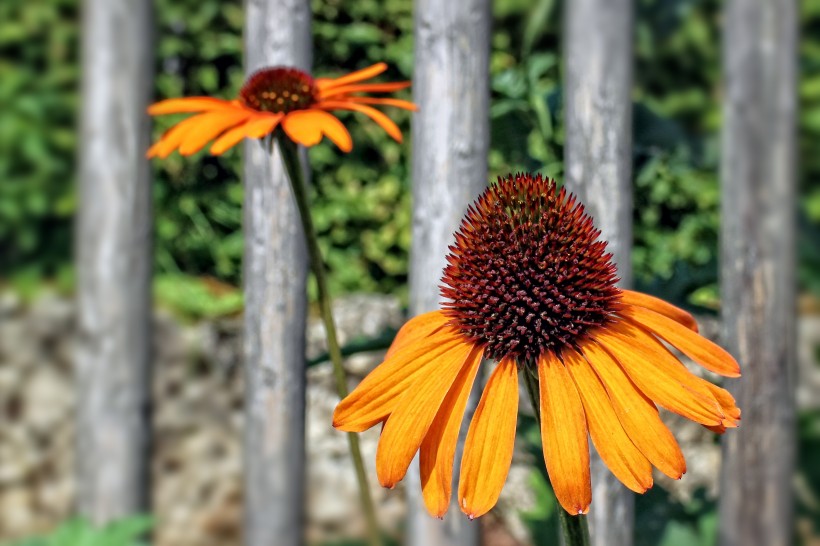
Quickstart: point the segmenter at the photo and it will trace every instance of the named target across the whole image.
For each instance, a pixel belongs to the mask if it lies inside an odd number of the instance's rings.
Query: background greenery
[[[640,0],[638,4],[634,100],[635,268],[638,283],[679,302],[714,305],[719,191],[717,178],[720,116],[720,2],[713,0]],[[76,203],[74,188],[78,94],[78,6],[76,0],[4,0],[0,7],[0,100],[4,117],[0,130],[0,276],[22,287],[34,287],[46,278],[70,287],[71,219]],[[396,145],[373,123],[350,123],[356,147],[346,156],[327,143],[311,149],[316,220],[330,265],[335,293],[358,291],[404,292],[410,239],[409,146]],[[155,164],[157,294],[162,300],[190,315],[213,315],[237,310],[242,304],[234,289],[240,282],[242,255],[240,147],[220,158],[175,156]],[[516,170],[538,170],[561,179],[563,142],[560,47],[560,1],[496,0],[492,41],[492,147],[490,165],[492,177]],[[243,81],[241,32],[243,20],[241,0],[157,0],[156,98],[189,95],[233,96]],[[412,2],[408,0],[318,0],[314,2],[315,73],[337,75],[383,59],[392,66],[387,78],[409,78],[412,73]],[[820,188],[820,154],[816,154],[820,140],[820,0],[802,1],[801,79],[800,276],[803,289],[820,290]],[[409,136],[409,114],[399,111],[391,113]],[[175,120],[158,120],[157,135]]]
[[[147,546],[143,538],[151,530],[153,522],[150,517],[136,516],[112,522],[104,527],[97,528],[83,519],[75,519],[66,521],[50,534],[13,543],[11,546]]]

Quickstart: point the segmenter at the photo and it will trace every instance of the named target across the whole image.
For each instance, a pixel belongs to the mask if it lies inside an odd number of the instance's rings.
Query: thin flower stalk
[[[278,144],[295,199],[306,240],[311,268],[316,282],[319,307],[326,333],[329,355],[333,367],[336,390],[341,399],[348,396],[347,379],[343,364],[343,359],[334,319],[324,263],[310,211],[308,196],[296,144],[279,131],[272,140],[271,145]],[[361,504],[366,519],[371,546],[378,546],[382,543],[360,447],[358,435],[348,431],[347,437],[357,479]]]

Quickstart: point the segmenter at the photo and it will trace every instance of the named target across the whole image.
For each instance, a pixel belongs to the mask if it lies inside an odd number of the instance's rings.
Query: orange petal
[[[250,112],[244,109],[226,109],[224,110],[218,110],[198,116],[199,120],[197,124],[186,134],[179,148],[179,153],[184,156],[190,155],[200,150],[208,142],[227,130],[245,121],[251,116]]]
[[[399,108],[412,111],[418,111],[418,106],[412,102],[400,99],[367,97],[353,96],[345,98],[345,102],[349,101],[350,102],[365,104],[371,104],[396,107]]]
[[[727,429],[727,427],[723,425],[709,426],[705,426],[703,427],[717,434],[721,435],[725,433]]]
[[[738,364],[730,354],[716,344],[685,327],[676,321],[647,308],[636,306],[626,306],[618,312],[640,326],[653,332],[681,351],[703,367],[718,374],[730,377],[740,377],[740,369]]]
[[[472,519],[488,512],[496,503],[506,480],[512,460],[518,409],[518,375],[517,366],[513,360],[502,360],[492,373],[485,387],[469,428],[465,444],[460,470],[459,491],[459,504],[462,511]]]
[[[150,147],[146,154],[147,159],[155,157],[164,158],[168,157],[173,151],[177,149],[190,130],[197,125],[199,119],[203,114],[198,114],[182,121],[164,133],[156,143]]]
[[[566,368],[570,373],[583,403],[583,408],[592,441],[603,461],[616,477],[628,488],[638,493],[643,493],[653,485],[652,466],[645,456],[638,450],[622,427],[605,388],[588,362],[574,350],[568,349],[562,354]]]
[[[361,432],[384,420],[395,408],[401,396],[417,381],[438,365],[438,360],[446,352],[457,346],[465,344],[465,339],[457,330],[446,328],[398,351],[378,366],[346,397],[336,407],[333,417],[333,426],[338,429],[350,432]]]
[[[320,90],[319,95],[320,101],[326,98],[335,97],[340,98],[344,95],[360,92],[392,92],[408,88],[411,84],[410,80],[401,82],[395,82],[347,85],[341,86],[336,86],[329,89]]]
[[[621,301],[626,304],[646,308],[672,319],[695,332],[699,331],[698,324],[692,315],[686,311],[675,306],[661,299],[642,293],[629,290],[622,290]]]
[[[705,380],[702,380],[704,385],[708,388],[720,405],[726,415],[730,420],[737,421],[741,420],[741,411],[737,406],[734,397],[726,390]]]
[[[385,359],[390,358],[399,349],[417,341],[433,333],[446,324],[450,320],[439,310],[437,310],[416,316],[404,324],[397,333],[386,354]]]
[[[286,115],[282,122],[283,128],[288,136],[295,142],[308,147],[318,144],[322,138],[323,134],[327,136],[344,152],[349,152],[352,148],[352,139],[343,124],[334,116],[322,110],[312,109],[295,111]]]
[[[464,417],[467,402],[479,368],[483,354],[483,348],[476,347],[467,358],[463,367],[443,402],[431,426],[420,447],[420,472],[422,492],[426,508],[432,516],[442,518],[447,511],[450,501],[455,453],[461,424]]]
[[[398,142],[402,142],[403,137],[399,128],[388,116],[376,109],[365,105],[342,101],[322,101],[317,106],[323,108],[336,110],[337,109],[361,112],[369,117],[388,133],[388,135]]]
[[[391,488],[404,477],[415,454],[418,450],[448,392],[453,385],[459,373],[467,364],[469,355],[474,352],[474,345],[470,343],[459,343],[439,357],[435,366],[431,368],[403,394],[384,426],[378,445],[376,456],[376,468],[378,478],[382,486]]]
[[[248,122],[227,131],[214,142],[210,149],[210,153],[214,155],[220,155],[237,144],[245,137],[258,139],[272,132],[276,127],[282,118],[284,114],[277,114],[267,115],[257,115]]]
[[[224,108],[228,108],[232,106],[231,101],[227,101],[211,97],[188,97],[182,98],[167,99],[153,104],[148,107],[147,112],[151,115],[160,115],[209,111]]]
[[[698,378],[688,371],[672,353],[656,339],[642,329],[623,321],[606,326],[595,334],[596,340],[618,361],[635,385],[653,401],[673,412],[705,425],[718,425],[725,417],[712,393],[700,383]]]
[[[324,78],[316,81],[317,87],[321,90],[337,87],[370,79],[382,73],[387,70],[388,66],[385,62],[379,62],[369,67],[352,72],[344,76],[337,78]]]
[[[591,486],[587,423],[581,398],[569,373],[562,362],[549,352],[540,358],[538,362],[542,446],[548,473],[557,498],[562,507],[571,515],[587,514],[591,501]]]
[[[685,459],[675,438],[660,418],[656,407],[632,382],[618,363],[609,353],[595,343],[587,342],[581,346],[583,354],[604,385],[620,422],[632,441],[648,460],[662,472],[673,479],[679,479],[686,470]]]

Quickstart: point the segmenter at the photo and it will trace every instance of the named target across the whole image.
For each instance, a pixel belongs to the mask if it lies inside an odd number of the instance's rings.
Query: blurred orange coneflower
[[[345,152],[352,150],[352,139],[346,128],[330,111],[347,110],[363,113],[377,123],[394,139],[401,142],[402,135],[397,125],[383,113],[369,105],[392,106],[408,110],[417,110],[413,102],[392,98],[370,97],[356,94],[364,92],[391,92],[409,87],[411,82],[361,83],[384,72],[387,68],[386,63],[378,63],[367,68],[333,79],[325,78],[315,79],[306,72],[290,67],[261,68],[250,76],[234,100],[224,100],[211,97],[192,97],[164,100],[150,106],[147,111],[152,115],[196,113],[168,130],[148,151],[148,157],[167,157],[176,149],[183,155],[190,155],[200,150],[210,141],[215,139],[210,149],[210,154],[219,155],[246,138],[262,138],[280,126],[291,140],[305,146],[313,146],[326,136]]]
[[[538,176],[520,175],[506,177],[485,191],[470,208],[456,236],[442,281],[442,295],[448,300],[440,310],[417,316],[401,329],[383,361],[334,411],[334,426],[344,431],[362,431],[384,422],[375,462],[381,485],[392,488],[404,476],[415,453],[420,451],[421,484],[427,510],[441,518],[449,505],[455,449],[468,397],[483,357],[497,361],[470,424],[461,465],[457,504],[471,518],[487,513],[496,503],[511,465],[519,399],[519,370],[540,402],[542,446],[549,476],[561,506],[571,514],[587,513],[591,500],[588,434],[604,462],[628,488],[641,493],[653,485],[652,466],[676,480],[685,472],[685,461],[678,444],[659,417],[656,404],[720,433],[739,424],[740,411],[730,393],[690,373],[664,343],[673,346],[710,371],[729,377],[739,376],[739,365],[726,351],[699,335],[692,315],[652,296],[618,288],[615,266],[583,206],[552,181]]]

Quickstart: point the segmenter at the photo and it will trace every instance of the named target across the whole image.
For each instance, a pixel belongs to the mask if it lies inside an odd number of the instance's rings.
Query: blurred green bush
[[[634,98],[635,266],[637,282],[682,303],[694,294],[698,303],[714,304],[719,200],[718,180],[720,105],[720,2],[716,0],[639,0],[636,25]],[[0,277],[53,278],[70,268],[71,215],[76,205],[73,186],[78,96],[78,2],[74,0],[5,0],[0,6],[0,100],[4,117],[0,130]],[[402,292],[405,288],[410,234],[409,147],[396,144],[372,123],[349,123],[356,146],[347,156],[326,143],[311,149],[315,214],[337,293],[361,290]],[[561,120],[560,1],[496,0],[492,41],[492,145],[490,167],[492,177],[516,170],[537,170],[561,179],[563,131]],[[193,160],[175,156],[155,164],[156,252],[157,272],[171,283],[196,275],[238,285],[242,254],[240,148],[216,159],[202,154]],[[187,95],[232,96],[242,83],[242,0],[157,0],[157,98]],[[314,0],[315,73],[334,76],[384,59],[391,65],[390,80],[412,76],[412,0]],[[801,277],[804,287],[820,291],[820,186],[811,183],[820,173],[820,99],[820,2],[803,2],[802,7],[800,144],[801,148]],[[409,114],[390,112],[409,136]],[[160,119],[155,130],[156,136],[176,120]]]
[[[145,542],[141,539],[153,528],[153,519],[147,516],[135,516],[118,520],[102,527],[96,527],[82,519],[72,519],[66,521],[48,535],[16,542],[7,546],[145,546]]]

